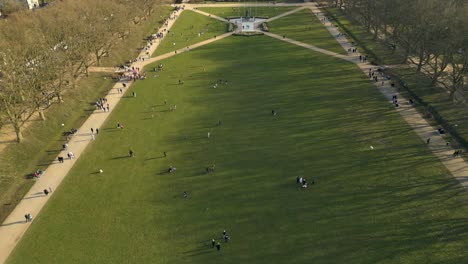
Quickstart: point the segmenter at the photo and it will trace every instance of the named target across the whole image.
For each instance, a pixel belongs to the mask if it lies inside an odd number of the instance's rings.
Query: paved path
[[[439,158],[444,165],[466,190],[468,187],[468,164],[460,157],[453,158],[455,149],[446,143],[442,136],[437,131],[437,129],[432,127],[407,100],[400,95],[396,89],[392,88],[389,81],[384,80],[384,76],[379,76],[378,82],[372,81],[388,101],[389,103],[393,104],[393,96],[396,95],[398,97],[399,107],[394,108],[414,130],[422,140],[421,144],[426,144],[426,140],[430,137],[430,144],[428,144],[429,149],[433,152],[435,156]],[[331,56],[355,63],[361,69],[365,75],[368,75],[370,69],[375,71],[378,67],[359,61],[360,52],[343,55],[332,52],[307,44],[286,38],[270,33],[264,34],[305,48],[306,48]],[[343,36],[337,37],[340,32],[332,23],[326,22],[324,24],[330,33],[347,52],[349,48],[356,48]],[[324,16],[316,5],[308,6],[314,14],[321,20]],[[382,86],[382,79],[384,82]]]
[[[209,39],[180,49],[160,55],[150,59],[146,60],[145,59],[145,64],[153,63],[173,56],[186,52],[190,51],[198,47],[203,46],[208,44],[225,38],[230,36],[234,33],[233,32],[229,32]]]
[[[188,10],[190,10],[203,15],[219,20],[227,23],[229,21],[224,18],[220,17],[216,15],[211,14],[197,9],[195,8],[191,8],[193,7],[189,6],[185,8]]]
[[[89,67],[88,70],[89,73],[96,72],[112,73],[116,72],[116,68],[114,67],[105,67],[91,66],[93,67]]]
[[[265,6],[273,7],[294,6],[307,6],[314,5],[314,3],[225,3],[221,4],[217,3],[219,4],[185,4],[186,8],[211,7],[234,7],[255,6]]]
[[[278,15],[274,17],[267,19],[266,22],[270,22],[283,17],[297,12],[301,10],[307,8],[303,6],[301,6],[297,8],[284,13]]]
[[[262,32],[266,35],[289,43],[309,49],[331,56],[352,62],[356,61],[355,60],[355,59],[349,56],[340,54],[327,50],[308,44],[291,39],[269,32]]]

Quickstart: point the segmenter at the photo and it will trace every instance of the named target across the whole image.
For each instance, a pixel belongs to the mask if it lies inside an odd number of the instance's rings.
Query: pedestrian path
[[[96,72],[103,73],[112,73],[116,72],[116,68],[114,67],[103,67],[91,66],[93,67],[89,67],[88,70],[89,73],[98,73]]]
[[[191,8],[190,6],[185,9],[190,10],[200,14],[203,15],[219,20],[225,22],[230,22],[224,18],[220,17],[216,15],[211,14],[197,9],[195,8]]]
[[[349,56],[340,54],[327,50],[308,44],[291,39],[287,38],[284,36],[280,36],[276,34],[269,32],[262,32],[266,35],[289,43],[309,49],[331,56],[352,62],[354,62],[355,59]]]
[[[198,47],[206,45],[211,43],[225,38],[230,36],[234,33],[233,32],[230,32],[223,34],[209,39],[204,41],[199,42],[190,46],[185,47],[171,52],[166,53],[150,59],[146,60],[144,64],[146,65],[147,64],[156,62],[176,55],[190,51]]]
[[[301,6],[297,8],[284,13],[278,15],[274,17],[267,19],[267,22],[270,22],[283,17],[297,12],[306,8],[307,7]]]
[[[453,157],[455,149],[447,143],[437,130],[429,124],[409,102],[408,98],[403,98],[396,89],[391,86],[391,81],[385,80],[385,76],[381,76],[377,82],[372,81],[388,101],[389,103],[393,104],[393,96],[397,96],[399,104],[395,109],[402,117],[414,130],[422,140],[420,144],[425,144],[430,137],[429,148],[433,153],[459,182],[466,190],[468,187],[468,164],[460,157]],[[376,71],[378,67],[362,61],[358,58],[365,55],[358,52],[342,55],[307,44],[286,38],[270,33],[265,33],[265,35],[272,37],[306,48],[331,56],[355,63],[367,76],[370,69]],[[330,33],[345,50],[356,48],[345,36],[340,35],[339,29],[329,22],[325,21],[324,25]],[[321,21],[325,17],[316,4],[308,7]]]

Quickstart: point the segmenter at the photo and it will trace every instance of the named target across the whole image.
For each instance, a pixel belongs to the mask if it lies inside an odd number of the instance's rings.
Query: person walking
[[[94,132],[94,129],[93,128],[89,129],[91,130],[91,134],[95,133]]]
[[[167,153],[165,152],[163,152],[164,159],[165,158],[167,157]]]
[[[210,136],[210,132],[207,133],[207,137],[209,140]]]
[[[212,242],[212,247],[215,247],[216,243],[214,239],[212,239],[211,244]]]
[[[96,135],[100,134],[99,133],[99,128],[96,128]]]
[[[219,251],[221,247],[220,243],[218,242],[216,245],[217,250]]]
[[[432,138],[428,138],[427,140],[427,144],[429,144],[431,139]]]

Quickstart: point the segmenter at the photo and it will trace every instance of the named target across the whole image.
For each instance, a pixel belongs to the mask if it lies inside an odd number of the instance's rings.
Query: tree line
[[[102,58],[109,55],[117,43],[127,37],[135,26],[152,15],[161,4],[152,0],[83,0],[77,1],[67,0],[53,2],[45,8],[34,11],[20,11],[10,14],[7,19],[0,20],[0,124],[9,124],[14,128],[18,143],[22,138],[22,129],[25,123],[38,113],[41,118],[45,120],[44,109],[55,103],[62,103],[65,90],[76,88],[76,79],[81,76],[87,76],[89,67],[93,65],[99,66]]]
[[[391,44],[393,51],[400,50],[403,55],[403,63],[407,62],[414,65],[416,72],[420,73],[423,69],[429,73],[431,80],[431,85],[442,85],[448,90],[451,97],[465,86],[468,69],[468,5],[465,0],[326,0],[330,4],[339,8],[354,20],[362,24],[376,39],[381,37]]]

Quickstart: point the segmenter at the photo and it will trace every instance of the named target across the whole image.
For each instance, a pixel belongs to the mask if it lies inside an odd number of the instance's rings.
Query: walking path
[[[193,7],[190,6],[186,7],[186,10],[190,10],[203,15],[219,20],[225,22],[229,22],[229,21],[223,18],[216,15],[211,14],[197,9],[195,8],[191,8]]]
[[[301,10],[307,8],[303,6],[301,6],[297,8],[281,14],[271,18],[267,19],[266,22],[270,22],[283,17],[297,12]]]
[[[256,6],[260,7],[262,6],[277,7],[300,6],[298,7],[314,5],[314,3],[273,3],[269,2],[271,3],[237,3],[209,4],[185,4],[185,7],[188,8],[209,7],[237,7],[252,6],[252,7]]]
[[[263,32],[265,35],[284,41],[288,42],[295,45],[299,46],[316,51],[323,54],[335,57],[341,59],[346,60],[351,62],[355,62],[355,59],[349,56],[340,54],[327,50],[308,44],[291,39],[269,32]]]
[[[116,72],[116,68],[114,67],[105,67],[91,66],[93,67],[89,67],[88,70],[89,73],[93,72],[97,72],[112,73]]]
[[[455,149],[449,145],[439,133],[436,128],[433,128],[417,111],[408,101],[401,96],[395,88],[391,87],[391,81],[387,81],[384,76],[379,76],[378,82],[373,82],[379,90],[389,102],[393,104],[393,96],[397,95],[399,106],[394,108],[414,130],[426,145],[427,138],[430,138],[429,148],[466,190],[468,187],[468,164],[460,157],[452,157]],[[347,55],[342,55],[321,49],[317,47],[286,38],[270,33],[264,33],[266,35],[306,48],[331,56],[355,63],[363,72],[364,74],[368,75],[369,69],[376,71],[377,67],[365,62],[360,61],[359,56],[365,55],[358,52]],[[325,22],[324,25],[330,33],[347,52],[349,48],[356,48],[353,44],[348,41],[346,37],[342,36],[338,37],[340,31],[331,22]],[[308,6],[314,14],[318,16],[319,20],[325,18],[317,6]],[[384,80],[384,84],[382,86],[382,80]]]
[[[35,184],[0,227],[0,264],[4,263],[31,223],[25,223],[24,214],[29,213],[34,217],[38,215],[45,204],[53,193],[47,196],[42,193],[44,189],[56,189],[75,163],[77,159],[68,159],[63,163],[55,163],[50,165],[44,174]],[[460,183],[466,188],[468,187],[468,166],[463,159],[451,157],[454,149],[446,145],[444,140],[421,116],[409,103],[401,103],[396,109],[408,123],[425,142],[427,138],[432,138],[429,147]],[[107,96],[108,102],[112,107],[109,112],[95,111],[79,129],[77,134],[73,136],[69,143],[68,151],[72,151],[78,157],[92,141],[90,128],[100,128],[123,95],[113,91],[124,87],[118,82]],[[179,50],[151,58],[146,53],[152,54],[163,40],[153,42],[146,51],[142,52],[132,66],[142,68],[146,65],[190,50],[230,36],[233,33],[227,33]],[[334,57],[355,63],[366,75],[373,66],[367,63],[359,62],[359,53],[354,53],[348,56],[339,54],[270,33],[265,31],[265,35],[275,38]],[[320,11],[315,4],[248,4],[252,6],[297,6],[301,7],[286,13],[292,14],[305,7],[310,8],[317,16],[322,17]],[[403,101],[400,95],[392,88],[387,80],[383,86],[376,84],[385,97],[391,102],[392,96],[396,95]],[[341,37],[336,40],[347,50],[352,46],[345,37]],[[170,29],[183,9],[173,13],[174,18],[168,21],[168,26],[162,28]],[[338,30],[330,23],[325,23],[326,27],[333,36],[337,36]],[[221,6],[208,4],[194,5],[187,4],[186,9],[193,10],[194,7],[203,6]],[[239,6],[244,6],[244,4],[223,4],[222,7]],[[57,156],[66,156],[67,151],[63,151]],[[127,89],[130,88],[131,83],[127,83]]]
[[[142,63],[140,67],[142,67],[147,64],[152,63],[171,57],[182,53],[187,52],[201,46],[207,45],[208,44],[225,38],[230,36],[234,33],[233,32],[230,32],[223,34],[195,44],[176,50],[175,51],[166,53],[150,59],[146,60]]]

